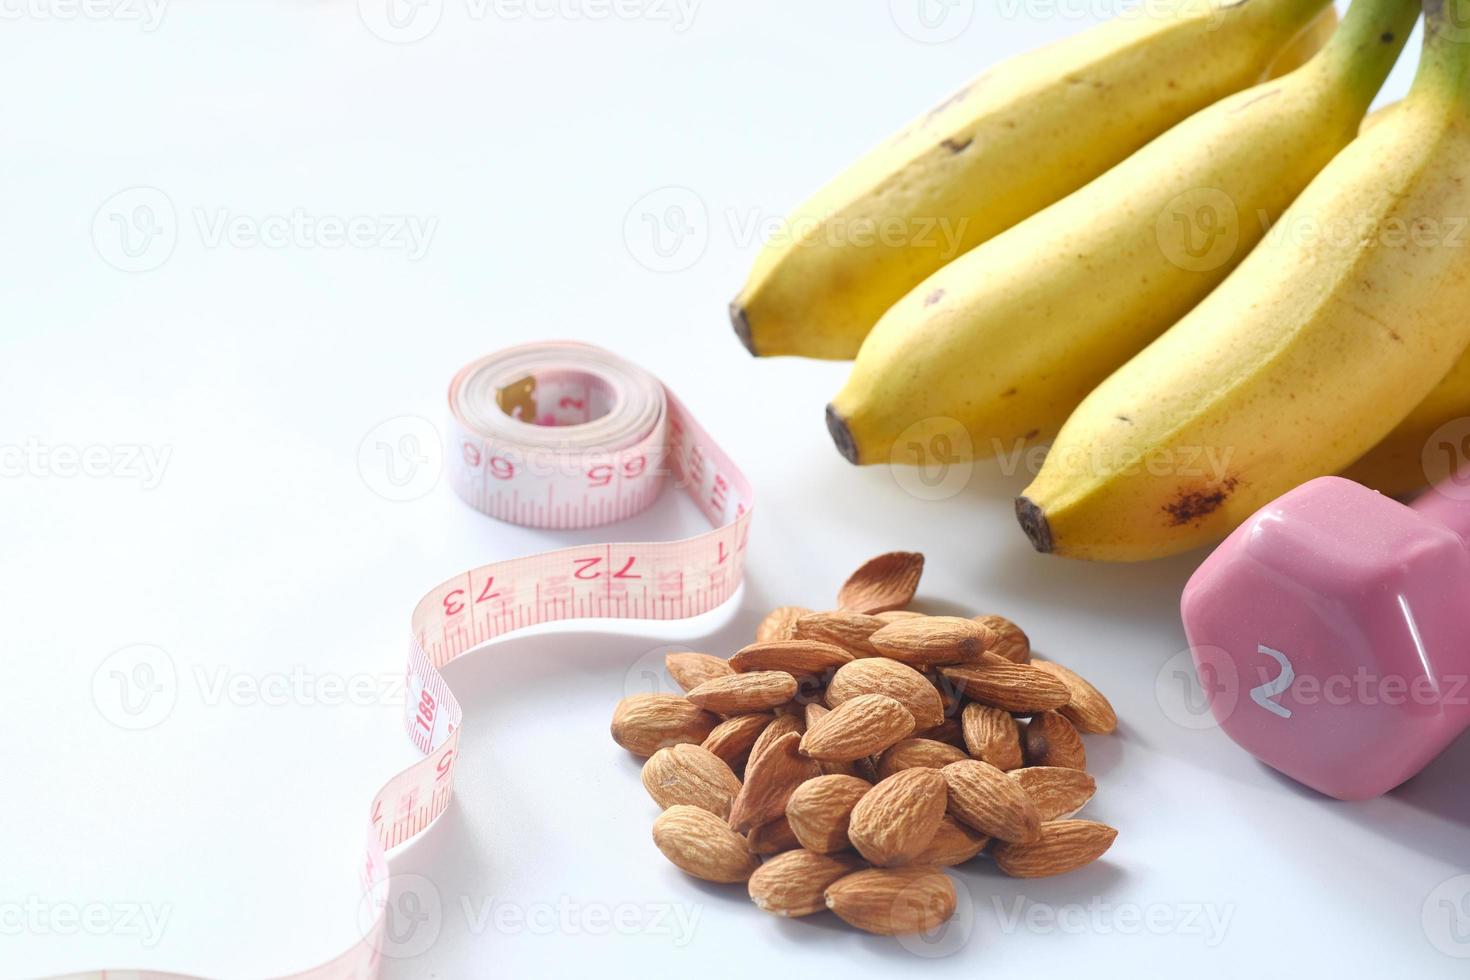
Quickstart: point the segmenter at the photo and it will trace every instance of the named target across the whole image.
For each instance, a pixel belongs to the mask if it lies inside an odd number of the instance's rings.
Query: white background
[[[8,629],[0,710],[0,975],[24,977],[90,967],[150,966],[234,978],[303,970],[357,938],[356,876],[366,804],[380,782],[412,758],[395,703],[411,605],[427,587],[471,565],[609,534],[553,535],[498,525],[462,506],[429,467],[407,503],[358,452],[379,423],[412,415],[439,422],[447,378],[464,361],[512,342],[568,336],[607,345],[666,379],[746,469],[760,493],[748,585],[737,603],[696,623],[516,639],[451,668],[467,715],[457,800],[435,829],[392,861],[401,887],[438,906],[419,955],[389,963],[387,977],[889,974],[1063,975],[1464,976],[1470,941],[1465,865],[1470,846],[1467,740],[1389,798],[1350,806],[1325,800],[1263,769],[1185,707],[1176,596],[1199,555],[1137,567],[1086,566],[1033,555],[1012,521],[1010,499],[1026,478],[981,469],[959,495],[919,501],[883,469],[853,470],[832,449],[821,420],[843,365],[751,360],[730,333],[724,311],[756,251],[754,221],[778,216],[856,155],[1002,56],[1081,29],[1110,4],[952,4],[936,33],[913,32],[912,0],[706,0],[694,7],[645,3],[636,17],[537,16],[431,0],[407,45],[382,40],[381,9],[344,2],[170,4],[151,26],[129,5],[77,11],[59,0],[5,0],[0,49],[0,443],[166,455],[160,476],[118,464],[105,476],[67,476],[38,461],[0,480],[0,600]],[[762,917],[738,890],[699,885],[662,862],[647,834],[655,810],[605,729],[613,705],[664,642],[731,653],[773,604],[829,605],[839,581],[866,556],[898,547],[928,554],[922,595],[930,609],[1003,612],[1025,625],[1039,650],[1092,676],[1125,719],[1119,737],[1088,741],[1101,792],[1090,812],[1122,831],[1107,860],[1071,877],[1026,884],[981,867],[958,874],[966,911],[940,946],[871,939],[823,919],[786,923]],[[297,213],[313,219],[367,216],[386,236],[339,248],[307,233],[271,242],[212,234],[228,218],[248,232]],[[153,727],[125,731],[111,684],[143,658],[156,669]],[[698,527],[692,508],[667,500],[615,536],[672,536]],[[157,235],[129,256],[110,215],[152,207]],[[693,231],[667,259],[654,250],[645,215]],[[395,215],[429,228],[419,254],[391,235]],[[99,915],[93,930],[67,934],[67,914]],[[140,908],[166,919],[158,936],[132,921]]]

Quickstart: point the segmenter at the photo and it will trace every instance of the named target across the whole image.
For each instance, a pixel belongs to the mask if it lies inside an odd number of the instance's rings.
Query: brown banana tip
[[[730,317],[733,329],[737,337],[745,348],[754,356],[759,356],[754,345],[750,329],[748,317],[743,307],[738,300],[731,302],[729,308]]]
[[[833,405],[829,404],[826,408],[826,425],[839,453],[853,465],[859,465],[859,455],[857,446],[846,421],[838,412]]]
[[[1027,497],[1021,496],[1016,499],[1015,504],[1017,519],[1036,551],[1045,554],[1053,553],[1054,543],[1049,523],[1042,509]]]

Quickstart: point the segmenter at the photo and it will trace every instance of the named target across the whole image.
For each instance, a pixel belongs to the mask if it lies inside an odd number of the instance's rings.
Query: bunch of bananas
[[[764,251],[731,312],[737,334],[753,353],[857,359],[847,383],[828,406],[828,429],[852,463],[920,464],[940,440],[953,458],[983,459],[1050,441],[1043,466],[1016,505],[1021,525],[1039,551],[1124,562],[1172,554],[1217,540],[1261,506],[1305,479],[1343,471],[1388,492],[1406,492],[1426,479],[1420,451],[1430,432],[1470,410],[1470,32],[1452,20],[1453,4],[1425,0],[1425,51],[1408,99],[1362,122],[1420,15],[1420,0],[1355,0],[1339,26],[1327,0],[1176,0],[1170,13],[1117,21],[995,68],[845,173],[798,211],[805,234]],[[842,228],[921,228],[938,217],[960,230],[950,255],[923,236],[842,234]]]

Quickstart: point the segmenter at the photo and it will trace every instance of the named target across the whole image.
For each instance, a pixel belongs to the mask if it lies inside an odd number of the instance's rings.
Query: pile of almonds
[[[891,552],[866,563],[843,585],[835,612],[783,606],[764,619],[753,642],[726,660],[702,653],[670,653],[665,666],[686,695],[648,694],[627,697],[616,707],[610,731],[617,744],[646,759],[641,782],[663,811],[653,825],[653,841],[668,859],[691,876],[714,882],[746,882],[755,905],[778,916],[803,916],[829,909],[856,928],[886,936],[931,931],[953,915],[957,904],[953,881],[938,869],[959,865],[987,851],[999,870],[1019,878],[1062,874],[1094,861],[1109,848],[1117,832],[1104,824],[1072,818],[1096,792],[1079,733],[1112,733],[1118,720],[1110,704],[1095,688],[1066,667],[1032,657],[1027,635],[1002,616],[928,616],[905,609],[916,591],[924,556]]]

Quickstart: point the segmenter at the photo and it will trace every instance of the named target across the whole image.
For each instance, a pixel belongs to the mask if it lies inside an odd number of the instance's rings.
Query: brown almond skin
[[[861,798],[853,809],[849,829],[849,839],[861,855],[876,866],[887,867],[909,863],[930,844],[945,814],[947,798],[946,780],[937,769],[915,768],[902,771],[882,780]]]
[[[720,758],[737,774],[742,770],[758,738],[776,716],[766,713],[738,715],[727,719],[715,727],[701,745]]]
[[[731,807],[729,823],[739,833],[745,833],[758,826],[783,816],[787,802],[794,791],[802,783],[821,774],[817,763],[798,752],[801,736],[793,732],[784,735],[748,763],[745,780]]]
[[[952,867],[966,862],[978,856],[990,842],[990,838],[957,821],[946,814],[928,846],[913,859],[913,865],[940,867]]]
[[[952,717],[946,719],[940,726],[916,732],[915,737],[923,738],[946,743],[964,749],[965,745],[963,730],[959,717]]]
[[[806,615],[798,620],[795,627],[795,633],[798,638],[830,643],[847,650],[858,657],[872,657],[879,655],[868,641],[869,636],[885,625],[884,621],[877,617],[851,612],[836,611]]]
[[[755,639],[760,643],[776,641],[796,639],[795,624],[802,616],[810,614],[813,610],[797,606],[783,606],[774,610],[765,617],[757,628]]]
[[[686,873],[703,880],[720,883],[746,882],[759,866],[759,861],[748,849],[745,841],[719,818],[705,810],[690,805],[675,805],[664,811],[653,823],[653,839],[657,847],[669,860]]]
[[[921,553],[891,552],[871,558],[850,575],[838,593],[838,607],[843,610],[870,614],[904,608],[913,598],[924,567],[924,557]]]
[[[826,691],[826,704],[833,708],[862,694],[883,694],[902,703],[914,718],[916,727],[926,729],[942,724],[945,719],[941,694],[924,675],[902,663],[884,658],[856,659],[840,667],[832,677]]]
[[[910,735],[915,727],[912,715],[900,702],[884,695],[871,694],[858,696],[841,704],[822,717],[803,737],[801,743],[802,752],[814,759],[831,762],[849,762],[879,753]]]
[[[958,902],[953,882],[943,872],[923,867],[861,870],[838,880],[828,887],[825,894],[826,906],[845,922],[866,932],[881,935],[902,935],[930,932],[953,916]]]
[[[946,783],[948,792],[948,810],[952,816],[983,834],[1004,841],[1027,842],[1038,838],[1041,821],[1035,806],[1019,784],[1011,780],[998,768],[977,760],[968,760],[951,764],[940,771]]]
[[[783,671],[757,671],[716,678],[701,684],[687,693],[689,701],[707,710],[725,715],[732,715],[765,711],[786,703],[794,697],[798,688],[796,680],[792,675]]]
[[[825,890],[839,879],[865,867],[864,862],[850,852],[830,855],[804,850],[791,850],[767,861],[750,877],[748,888],[751,899],[762,910],[782,917],[797,917],[826,911]]]
[[[647,757],[666,746],[685,743],[700,744],[720,721],[718,716],[697,706],[683,697],[670,694],[639,694],[622,699],[616,707],[610,728],[614,741],[636,755]]]
[[[1060,820],[1044,823],[1036,841],[1024,844],[998,843],[992,851],[992,856],[999,870],[1013,877],[1030,878],[1048,877],[1076,870],[1097,859],[1110,848],[1118,832],[1105,824],[1083,820]]]
[[[914,768],[942,769],[945,765],[968,758],[964,751],[948,743],[922,738],[910,738],[896,744],[883,752],[878,761],[878,774],[882,779],[904,770]]]
[[[801,734],[806,730],[803,718],[790,714],[776,714],[757,738],[748,759],[753,760],[765,751],[780,738],[787,734],[794,733]]]
[[[1004,771],[1016,770],[1024,765],[1020,727],[1014,718],[1006,711],[977,703],[970,703],[964,707],[961,717],[965,746],[971,757],[988,763]]]
[[[1059,708],[1070,700],[1070,692],[1060,680],[1034,666],[1013,664],[996,657],[979,663],[955,667],[942,667],[941,674],[972,700],[1011,712],[1027,714]]]
[[[852,809],[874,787],[859,777],[841,774],[831,774],[813,778],[799,785],[788,800],[785,813],[795,837],[804,848],[817,853],[835,853],[851,846],[848,834]]]
[[[909,618],[921,618],[926,614],[913,610],[890,610],[874,614],[875,618],[879,619],[886,623]]]
[[[987,628],[992,634],[987,640],[985,647],[986,651],[1013,663],[1025,664],[1031,661],[1031,650],[1029,638],[1013,621],[997,615],[974,616],[975,622]]]
[[[662,809],[681,804],[697,806],[723,819],[728,817],[731,804],[741,788],[740,781],[724,761],[706,749],[692,744],[681,744],[661,749],[645,762],[641,775],[643,786]]]
[[[987,630],[970,619],[943,616],[899,620],[886,625],[871,636],[868,641],[880,654],[917,668],[956,664],[972,659],[983,653]]]
[[[1096,791],[1096,781],[1092,775],[1082,770],[1060,767],[1026,767],[1009,772],[1008,777],[1017,782],[1032,800],[1043,822],[1067,819],[1073,816],[1092,799]]]
[[[1084,678],[1062,665],[1049,661],[1033,660],[1032,665],[1057,677],[1068,687],[1071,697],[1069,703],[1056,710],[1071,722],[1079,732],[1094,734],[1110,734],[1116,730],[1118,722],[1116,713],[1108,699]]]
[[[1046,711],[1033,716],[1026,725],[1023,740],[1023,747],[1028,765],[1068,768],[1086,770],[1086,753],[1082,740],[1072,723],[1056,711]]]
[[[752,853],[760,855],[773,855],[802,847],[786,817],[783,816],[753,828],[746,836],[748,845]]]
[[[736,672],[767,671],[784,671],[795,676],[822,675],[852,661],[854,656],[841,647],[829,643],[812,640],[793,639],[780,641],[760,642],[748,645],[731,657],[729,664]]]
[[[722,677],[729,676],[735,672],[728,661],[708,654],[693,652],[675,652],[665,656],[665,668],[674,680],[686,693],[707,681]]]

